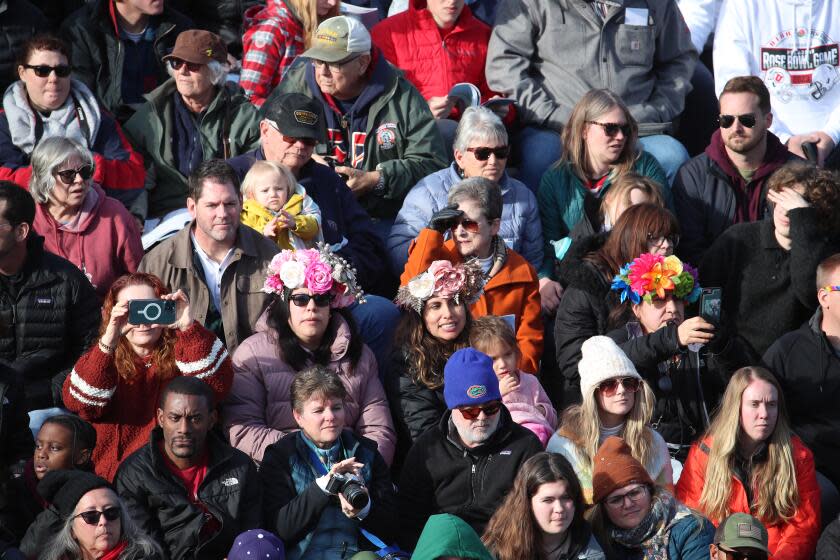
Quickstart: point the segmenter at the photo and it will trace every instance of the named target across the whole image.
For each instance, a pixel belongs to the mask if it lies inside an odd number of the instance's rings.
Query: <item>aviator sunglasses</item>
[[[77,174],[85,181],[89,180],[92,176],[94,172],[94,168],[89,165],[85,165],[76,169],[71,169],[55,172],[55,174],[64,185],[72,185]]]
[[[500,402],[496,401],[484,406],[462,407],[458,408],[464,418],[468,420],[474,420],[478,418],[481,412],[484,412],[487,417],[493,416],[499,412],[501,406]]]
[[[70,75],[72,68],[68,65],[63,65],[65,64],[55,66],[43,65],[37,65],[23,64],[24,68],[31,69],[38,78],[47,78],[54,70],[58,78],[59,77],[63,78]]]
[[[756,118],[754,114],[732,115],[720,114],[717,119],[720,128],[727,129],[733,125],[736,119],[746,128],[753,128],[756,123]]]
[[[602,127],[607,137],[614,138],[620,130],[625,137],[627,137],[631,134],[631,127],[629,124],[609,123],[603,123],[595,121],[586,121],[587,123],[596,125]]]
[[[510,150],[509,146],[501,146],[496,148],[484,147],[467,148],[466,151],[473,153],[475,158],[480,161],[487,161],[492,153],[497,159],[507,159],[509,155]]]
[[[97,510],[89,510],[76,515],[75,517],[81,517],[84,522],[89,525],[98,525],[100,518],[103,514],[107,521],[114,521],[120,517],[121,509],[117,506],[105,508],[103,511]]]
[[[304,294],[294,294],[290,296],[290,300],[296,307],[306,307],[311,299],[317,307],[325,307],[331,304],[332,298],[331,294],[326,293],[324,294],[318,294],[314,295]]]
[[[634,393],[638,391],[640,387],[640,379],[633,377],[626,377],[622,378],[612,378],[604,381],[597,386],[607,398],[614,396],[618,389],[619,385],[623,386],[626,392]]]
[[[201,64],[189,62],[176,58],[170,58],[169,63],[170,67],[174,70],[180,70],[182,66],[186,65],[188,71],[192,73],[198,72],[203,65]]]

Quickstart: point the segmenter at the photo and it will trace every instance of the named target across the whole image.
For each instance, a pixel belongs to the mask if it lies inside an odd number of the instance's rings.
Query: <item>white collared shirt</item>
[[[209,256],[199,245],[195,237],[194,232],[190,232],[190,237],[194,250],[198,256],[204,273],[204,278],[214,305],[221,315],[221,298],[220,294],[222,277],[226,269],[233,260],[234,248],[232,247],[219,264]]]

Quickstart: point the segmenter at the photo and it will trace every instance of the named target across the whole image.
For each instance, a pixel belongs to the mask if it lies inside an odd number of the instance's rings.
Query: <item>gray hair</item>
[[[219,62],[215,60],[211,60],[207,64],[208,69],[210,70],[212,85],[217,86],[223,85],[227,78],[229,71],[228,65]],[[166,68],[168,74],[174,79],[176,73],[167,61]]]
[[[124,502],[114,493],[120,508],[121,536],[119,540],[125,540],[128,544],[127,548],[120,555],[120,560],[144,560],[150,558],[163,558],[163,552],[160,545],[142,531],[130,516]],[[62,560],[67,558],[80,559],[84,557],[81,548],[73,534],[72,529],[74,518],[71,514],[64,522],[60,530],[46,546],[44,552],[38,557],[42,560]]]
[[[268,171],[273,171],[281,176],[286,182],[288,186],[288,197],[290,198],[295,192],[297,185],[297,180],[289,168],[285,165],[266,160],[258,160],[252,166],[243,179],[241,186],[241,193],[244,199],[253,197],[254,190],[258,185],[257,177],[264,174]]]
[[[450,189],[447,201],[449,205],[458,204],[462,201],[467,200],[472,200],[481,208],[482,212],[488,221],[501,218],[503,205],[500,186],[496,182],[483,177],[472,177],[463,180],[456,184]]]
[[[46,203],[54,190],[57,180],[54,174],[57,168],[74,156],[82,160],[83,164],[94,166],[93,156],[88,148],[74,140],[63,137],[50,137],[40,141],[31,154],[31,162],[32,172],[29,184],[30,193],[37,203]]]
[[[498,115],[486,107],[469,107],[463,113],[456,130],[456,134],[453,145],[454,149],[463,153],[475,140],[495,141],[502,145],[508,145],[508,135],[504,125]]]

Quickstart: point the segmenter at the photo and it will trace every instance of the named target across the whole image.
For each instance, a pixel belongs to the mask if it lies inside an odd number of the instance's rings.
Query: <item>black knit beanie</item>
[[[60,470],[48,472],[38,484],[37,491],[46,501],[54,506],[64,519],[72,515],[78,502],[87,492],[99,488],[113,489],[110,483],[104,479],[92,473],[78,470]]]

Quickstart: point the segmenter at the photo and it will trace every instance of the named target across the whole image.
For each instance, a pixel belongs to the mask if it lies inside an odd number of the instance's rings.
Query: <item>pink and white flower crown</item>
[[[468,306],[478,300],[481,295],[485,280],[483,272],[477,259],[473,259],[465,263],[454,265],[448,260],[440,260],[432,262],[427,271],[420,274],[411,279],[406,286],[400,286],[396,299],[396,303],[403,308],[410,308],[420,314],[426,301],[433,297],[453,298],[458,304],[462,299]]]
[[[355,301],[365,303],[364,293],[357,281],[355,269],[344,259],[335,253],[323,242],[319,242],[316,249],[294,250],[283,250],[273,258],[268,267],[268,273],[263,288],[263,292],[278,295],[281,300],[285,300],[285,289],[291,291],[298,288],[304,287],[314,294],[332,293],[333,297],[331,308],[341,308],[349,306]]]

